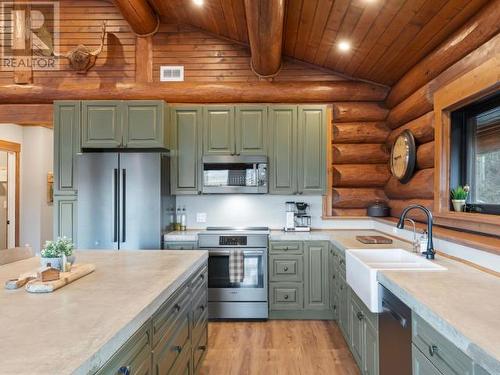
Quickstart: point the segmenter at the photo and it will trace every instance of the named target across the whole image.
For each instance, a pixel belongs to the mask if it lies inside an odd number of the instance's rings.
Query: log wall
[[[459,30],[450,39],[437,48],[419,64],[413,68],[395,84],[385,104],[391,109],[387,117],[387,124],[391,131],[386,141],[387,147],[391,146],[397,136],[403,131],[407,129],[411,130],[415,137],[417,146],[417,156],[416,171],[412,179],[406,184],[399,183],[395,178],[391,177],[386,184],[384,190],[391,208],[391,215],[397,217],[408,204],[421,204],[432,210],[434,199],[434,161],[435,157],[434,138],[434,120],[433,95],[436,90],[471,70],[500,53],[500,34],[487,38],[482,33],[480,38],[466,38],[460,42],[460,33],[464,30]],[[454,59],[438,59],[437,56],[442,56],[447,48],[452,48],[451,55]],[[424,70],[433,72],[426,81],[422,81],[422,74],[416,74]],[[491,14],[484,11],[478,15],[484,17],[486,22],[490,22]],[[424,217],[418,213],[410,216],[419,221],[424,221]],[[406,91],[405,87],[416,87],[410,92]],[[481,18],[476,17],[475,22],[481,22]],[[451,40],[455,40],[455,44],[451,44]],[[470,44],[476,43],[472,49]]]

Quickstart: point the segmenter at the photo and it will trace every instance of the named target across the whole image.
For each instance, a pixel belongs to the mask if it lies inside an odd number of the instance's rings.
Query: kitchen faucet
[[[403,229],[406,216],[409,211],[413,209],[420,209],[426,214],[427,218],[427,226],[428,238],[427,249],[424,253],[427,259],[435,259],[435,251],[433,245],[433,238],[432,234],[433,218],[432,214],[429,209],[421,205],[415,204],[416,205],[411,205],[405,208],[402,213],[398,222],[397,227],[399,229]]]

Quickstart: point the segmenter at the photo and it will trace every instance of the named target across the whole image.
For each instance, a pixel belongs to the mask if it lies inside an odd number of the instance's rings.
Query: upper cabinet
[[[164,101],[144,101],[82,101],[81,148],[98,148],[102,149],[119,148],[168,148],[168,133],[166,129],[166,109]]]
[[[235,131],[234,126],[234,106],[205,106],[203,112],[203,125],[204,153],[206,155],[235,155],[236,153]]]
[[[297,154],[298,158],[298,189],[300,193],[309,194],[324,194],[326,187],[326,113],[324,104],[320,106],[314,105],[303,105],[298,107],[298,150]]]
[[[248,105],[246,106],[237,106],[235,114],[236,118],[235,124],[236,128],[235,134],[236,140],[236,155],[267,155],[267,128],[268,120],[267,111],[267,106]]]

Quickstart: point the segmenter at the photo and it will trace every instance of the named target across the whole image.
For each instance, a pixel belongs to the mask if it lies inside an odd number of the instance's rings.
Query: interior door
[[[118,239],[119,223],[117,219],[118,210],[119,174],[118,153],[86,153],[78,156],[77,165],[79,186],[78,191],[78,249],[118,249]]]
[[[152,249],[160,249],[161,239],[161,194],[160,190],[161,184],[161,153],[121,153],[120,158],[120,174],[119,178],[120,184],[119,202],[120,220],[119,248],[127,250]]]
[[[17,154],[13,152],[8,152],[7,163],[7,225],[7,248],[12,248],[16,246],[16,174]]]

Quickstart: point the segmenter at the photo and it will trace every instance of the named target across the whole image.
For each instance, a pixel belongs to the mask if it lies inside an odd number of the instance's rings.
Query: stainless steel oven
[[[199,247],[209,251],[208,272],[208,285],[209,319],[268,319],[268,310],[267,247],[269,230],[265,228],[250,228],[237,230],[233,228],[208,228],[207,231],[199,234]],[[229,260],[231,249],[239,248],[243,250],[244,277],[242,282],[231,283],[229,277]]]
[[[223,156],[209,155],[203,157],[203,171],[202,182],[203,180],[202,192],[206,194],[240,193],[247,194],[262,194],[268,192],[268,181],[267,160],[267,156]]]

